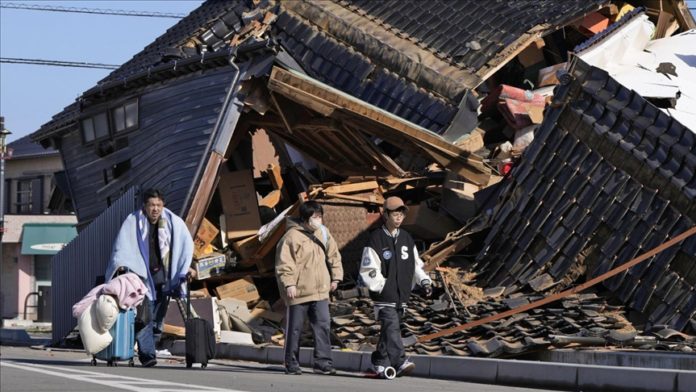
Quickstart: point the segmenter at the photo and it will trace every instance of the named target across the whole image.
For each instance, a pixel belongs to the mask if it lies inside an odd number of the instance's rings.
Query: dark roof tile
[[[396,33],[405,32],[411,41],[424,45],[432,52],[440,55],[445,59],[467,67],[477,68],[489,61],[498,51],[491,51],[482,56],[476,51],[462,53],[461,43],[479,39],[480,34],[504,25],[505,34],[492,42],[503,41],[502,48],[514,41],[533,26],[545,23],[556,25],[565,23],[595,9],[606,1],[595,0],[589,1],[572,0],[564,2],[560,11],[558,2],[529,0],[523,1],[479,2],[474,0],[453,2],[446,0],[435,0],[424,2],[392,0],[380,1],[352,0],[334,1],[377,22]]]

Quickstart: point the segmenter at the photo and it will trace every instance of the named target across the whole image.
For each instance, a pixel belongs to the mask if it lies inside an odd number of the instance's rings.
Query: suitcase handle
[[[191,305],[190,292],[190,282],[189,275],[187,275],[186,286],[187,295],[186,296],[186,306],[182,303],[182,299],[178,297],[175,299],[179,308],[179,310],[184,320],[189,320],[193,318],[199,318],[199,316],[195,310]]]

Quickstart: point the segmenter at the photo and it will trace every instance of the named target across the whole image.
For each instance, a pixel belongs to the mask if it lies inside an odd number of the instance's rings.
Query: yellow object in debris
[[[635,9],[635,7],[628,3],[624,3],[619,10],[619,11],[614,21],[618,21],[619,20],[626,14],[634,9]]]

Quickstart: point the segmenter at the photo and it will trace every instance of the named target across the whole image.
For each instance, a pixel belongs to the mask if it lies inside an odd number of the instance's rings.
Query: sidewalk
[[[592,365],[576,363],[572,364],[534,361],[442,356],[413,355],[409,357],[417,366],[412,376],[495,384],[501,384],[518,386],[578,390],[597,390],[671,392],[693,392],[696,385],[696,371],[638,367]],[[242,360],[278,364],[283,362],[283,348],[275,346],[255,346],[218,343],[216,358]],[[334,366],[339,370],[353,372],[366,372],[370,366],[370,353],[333,350]],[[305,367],[312,367],[312,348],[302,348],[300,354],[300,364]],[[185,342],[179,339],[169,349],[173,355],[185,355]],[[691,366],[691,361],[696,362],[696,356],[685,355],[686,366]],[[617,352],[617,363],[626,355]]]
[[[466,357],[414,355],[409,357],[417,366],[412,376],[482,383],[557,389],[575,390],[681,392],[694,391],[696,384],[696,370],[680,370],[685,369],[696,369],[696,354],[647,353],[641,352],[579,352],[571,350],[559,350],[553,356],[564,359],[567,363],[525,360],[495,359]],[[275,346],[258,346],[218,343],[216,358],[248,361],[273,364],[283,364],[283,348]],[[0,333],[0,345],[33,346],[50,344],[50,335],[44,332],[30,333],[21,328],[1,328]],[[334,365],[338,370],[350,372],[366,372],[371,366],[369,352],[360,352],[333,350]],[[312,367],[312,348],[301,348],[299,361],[303,367]],[[172,355],[185,357],[185,341],[177,340],[168,348]],[[642,364],[655,367],[623,366],[610,366],[606,364]],[[603,365],[591,364],[602,360]]]

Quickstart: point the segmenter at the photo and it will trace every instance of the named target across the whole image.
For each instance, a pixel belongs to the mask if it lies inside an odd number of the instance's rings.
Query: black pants
[[[286,368],[293,369],[299,368],[299,344],[306,314],[308,314],[314,338],[314,368],[327,369],[333,367],[331,356],[330,333],[330,320],[328,300],[315,301],[294,305],[288,307],[286,317],[285,350],[284,354]]]
[[[376,351],[372,352],[371,360],[374,366],[391,366],[397,369],[403,364],[406,358],[401,335],[400,325],[403,312],[403,308],[398,310],[393,307],[380,307],[378,313],[377,318],[381,325],[380,335]]]

